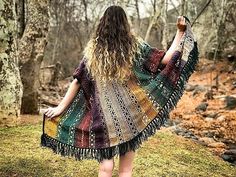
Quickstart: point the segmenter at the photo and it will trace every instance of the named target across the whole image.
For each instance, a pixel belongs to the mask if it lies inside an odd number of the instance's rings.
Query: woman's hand
[[[78,84],[78,80],[76,79],[74,79],[71,83],[68,90],[67,90],[66,94],[58,106],[54,108],[51,108],[51,107],[47,109],[46,110],[44,113],[48,118],[52,118],[57,116],[61,114],[67,107],[72,101],[73,99],[76,95],[80,86],[80,84]]]
[[[177,23],[176,26],[177,24],[177,28],[180,32],[184,32],[186,29],[186,22],[184,17],[183,16],[179,16],[177,19]]]
[[[51,107],[47,108],[45,112],[44,113],[48,118],[52,118],[60,115],[64,110],[61,106],[58,106],[54,108]]]
[[[176,26],[177,24],[177,29],[178,29],[174,39],[170,47],[167,51],[162,60],[161,63],[165,65],[170,61],[176,50],[178,50],[178,47],[181,39],[183,35],[185,30],[186,30],[186,22],[184,17],[183,16],[179,16],[177,20]]]

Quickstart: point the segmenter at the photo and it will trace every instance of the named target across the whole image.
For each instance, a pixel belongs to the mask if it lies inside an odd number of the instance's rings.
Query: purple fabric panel
[[[81,79],[84,73],[85,65],[85,61],[86,60],[82,59],[79,64],[77,68],[74,70],[73,75],[74,80],[76,78],[80,83],[81,81]]]
[[[104,121],[102,109],[100,103],[97,90],[96,89],[95,82],[93,85],[93,100],[91,104],[92,104],[91,110],[93,117],[93,122],[91,128],[91,129],[95,134],[95,146],[96,148],[100,148],[108,146],[110,144],[109,141],[109,136],[108,131],[106,125]],[[104,122],[104,125],[103,123]]]
[[[73,78],[76,78],[79,82],[84,92],[87,104],[86,106],[89,111],[90,109],[91,113],[93,122],[92,123],[90,129],[95,135],[95,146],[96,148],[100,148],[104,147],[108,143],[109,145],[109,140],[107,130],[106,125],[103,125],[102,121],[102,116],[101,107],[99,103],[98,93],[95,91],[96,85],[95,81],[93,81],[87,71],[86,67],[86,63],[85,59],[83,59],[75,70],[73,74]]]
[[[89,106],[90,108],[90,101],[91,95],[92,89],[91,91],[92,86],[92,82],[88,74],[86,67],[85,59],[82,59],[79,65],[75,70],[73,73],[73,78],[76,78],[81,85],[82,90],[83,89],[85,96],[88,108]]]
[[[153,73],[155,73],[158,71],[158,67],[159,69],[161,65],[162,67],[161,62],[165,54],[165,51],[164,50],[160,50],[156,48],[152,48],[151,47],[150,52],[147,59],[144,63],[144,67],[148,70]]]
[[[181,68],[181,52],[177,51],[175,51],[171,59],[167,64],[163,70],[161,71],[161,75],[165,75],[175,86],[180,75],[181,69],[183,66]]]

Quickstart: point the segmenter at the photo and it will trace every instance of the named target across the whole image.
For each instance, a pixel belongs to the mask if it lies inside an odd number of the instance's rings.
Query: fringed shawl
[[[186,84],[190,76],[193,72],[198,61],[198,53],[197,44],[194,39],[189,22],[187,22],[187,28],[181,40],[180,45],[167,65],[160,64],[166,52],[152,47],[144,41],[140,43],[140,54],[137,54],[133,67],[133,75],[130,80],[122,84],[112,82],[105,86],[96,78],[92,80],[86,69],[86,58],[83,59],[73,73],[73,78],[78,79],[79,87],[77,94],[71,103],[61,115],[50,119],[43,115],[43,132],[41,138],[41,145],[50,148],[56,153],[66,156],[73,156],[76,160],[89,159],[95,159],[100,162],[104,159],[109,159],[119,154],[123,154],[130,150],[134,151],[139,148],[143,141],[152,135],[166,122],[169,117],[169,113],[176,105],[183,93]]]

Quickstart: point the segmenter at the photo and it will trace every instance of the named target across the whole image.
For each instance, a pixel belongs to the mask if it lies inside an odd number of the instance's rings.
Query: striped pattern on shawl
[[[197,44],[193,36],[189,22],[188,21],[186,30],[181,40],[179,47],[167,65],[160,64],[165,52],[152,47],[144,41],[140,43],[140,48],[141,54],[136,56],[133,68],[133,75],[127,83],[121,84],[113,82],[105,86],[97,79],[91,80],[86,69],[86,58],[83,59],[73,73],[73,78],[78,79],[80,85],[78,92],[72,102],[61,115],[48,120],[44,114],[43,118],[43,132],[41,138],[41,145],[53,149],[54,152],[66,156],[73,156],[76,160],[87,159],[95,159],[100,162],[104,159],[109,159],[118,154],[123,154],[130,150],[135,150],[139,148],[141,143],[156,132],[167,121],[170,112],[176,105],[183,93],[184,88],[198,61],[198,55]]]

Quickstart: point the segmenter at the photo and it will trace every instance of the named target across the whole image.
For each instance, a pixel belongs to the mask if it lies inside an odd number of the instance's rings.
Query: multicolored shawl
[[[198,53],[197,44],[193,36],[189,22],[188,21],[186,30],[182,38],[180,45],[167,65],[160,64],[165,52],[152,47],[144,41],[140,44],[140,54],[136,56],[133,68],[133,77],[127,82],[123,84],[112,82],[105,86],[97,79],[92,81],[86,69],[86,58],[84,58],[76,69],[73,74],[73,78],[78,79],[80,86],[78,91],[72,102],[60,116],[49,119],[44,115],[43,118],[43,133],[41,137],[41,145],[50,148],[56,153],[66,156],[73,156],[76,160],[87,159],[95,159],[100,162],[104,159],[109,159],[118,154],[123,154],[131,150],[136,151],[145,140],[152,135],[164,124],[169,117],[169,113],[176,105],[183,93],[186,84],[190,76],[193,72],[198,61]]]

